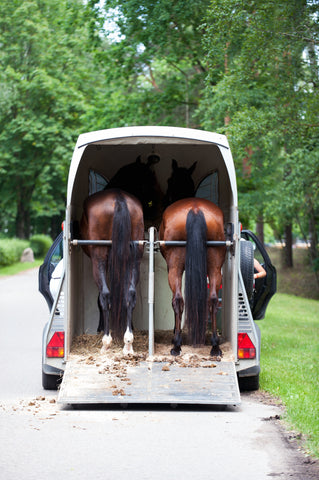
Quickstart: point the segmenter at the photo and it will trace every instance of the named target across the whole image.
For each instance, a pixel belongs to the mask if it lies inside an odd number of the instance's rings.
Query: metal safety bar
[[[185,241],[162,241],[160,240],[151,242],[147,240],[136,240],[131,242],[140,246],[145,245],[150,245],[152,242],[154,245],[167,246],[186,246],[187,242]],[[83,245],[91,245],[112,246],[112,240],[82,240],[76,239],[70,241],[70,244],[74,246]],[[227,240],[225,241],[207,241],[206,244],[208,246],[224,246],[229,247],[233,245],[233,241]]]
[[[112,240],[83,240],[75,239],[70,241],[71,246],[86,245],[92,245],[111,246],[112,244]],[[141,246],[150,242],[143,240],[137,240],[131,242]]]
[[[186,246],[187,242],[185,241],[156,241],[153,243],[158,244],[161,246]],[[206,244],[208,246],[224,246],[229,247],[233,245],[233,242],[228,240],[224,241],[207,241]]]

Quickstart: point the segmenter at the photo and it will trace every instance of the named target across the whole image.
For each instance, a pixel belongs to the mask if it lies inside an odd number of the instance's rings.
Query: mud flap
[[[127,366],[124,373],[110,373],[100,365],[84,363],[75,358],[68,360],[57,402],[61,405],[98,404],[192,404],[219,405],[240,405],[240,396],[236,372],[234,363],[229,361],[211,362],[198,368],[173,363],[161,362],[150,362],[144,361],[134,366]]]

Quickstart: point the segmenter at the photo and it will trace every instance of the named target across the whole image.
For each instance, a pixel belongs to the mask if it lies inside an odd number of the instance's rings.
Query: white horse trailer
[[[249,241],[242,242],[238,214],[237,189],[234,163],[226,137],[215,133],[190,129],[163,127],[129,127],[91,132],[80,135],[75,147],[69,171],[66,212],[63,233],[63,257],[60,251],[62,236],[58,237],[39,272],[40,290],[46,297],[50,310],[50,318],[43,331],[43,388],[56,388],[59,378],[63,377],[58,400],[61,404],[116,403],[193,403],[233,405],[240,403],[238,379],[250,388],[258,388],[260,365],[260,331],[254,320],[251,305],[253,274],[253,244]],[[96,334],[99,317],[97,302],[98,291],[93,279],[90,260],[78,244],[77,226],[81,218],[85,197],[103,188],[120,168],[135,161],[139,155],[144,163],[151,154],[155,154],[161,159],[153,168],[162,191],[166,192],[168,179],[171,174],[172,159],[176,160],[179,166],[189,167],[198,161],[193,176],[197,196],[211,200],[223,210],[227,242],[227,253],[222,272],[222,293],[218,327],[222,340],[230,346],[231,355],[208,368],[182,368],[173,362],[166,369],[167,360],[154,362],[154,331],[174,331],[174,317],[171,301],[172,295],[168,285],[166,264],[159,251],[155,227],[151,227],[145,235],[146,241],[140,276],[138,301],[133,314],[134,331],[147,331],[149,355],[147,359],[129,368],[127,375],[130,379],[124,389],[111,390],[96,366],[84,361],[73,361],[72,345],[76,336]],[[268,257],[263,260],[271,287],[267,297],[263,297],[264,310],[275,289],[276,274]],[[50,280],[56,285],[54,297],[48,287]],[[51,272],[58,263],[59,275]],[[246,232],[246,240],[251,240],[250,232]]]

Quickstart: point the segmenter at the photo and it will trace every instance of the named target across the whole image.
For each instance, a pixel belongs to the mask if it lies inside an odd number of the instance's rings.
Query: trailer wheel
[[[240,241],[240,263],[241,271],[246,292],[249,301],[251,298],[253,293],[254,271],[254,253],[253,244],[249,241]]]
[[[259,389],[259,374],[257,374],[257,375],[245,377],[239,377],[238,380],[240,391],[254,391]]]
[[[42,371],[42,383],[43,389],[48,390],[57,390],[62,380],[62,376],[58,375],[54,375],[46,374],[46,373]]]

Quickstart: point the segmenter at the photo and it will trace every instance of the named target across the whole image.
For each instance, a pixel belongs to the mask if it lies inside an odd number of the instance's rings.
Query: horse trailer
[[[276,272],[264,248],[255,235],[247,230],[241,231],[239,219],[235,168],[227,139],[222,135],[200,130],[156,126],[117,128],[81,134],[76,143],[69,171],[65,220],[63,230],[50,249],[39,271],[39,289],[48,303],[50,314],[43,331],[42,366],[43,388],[54,389],[61,383],[58,400],[59,404],[121,403],[204,404],[235,405],[240,403],[239,387],[246,389],[259,389],[261,332],[255,320],[263,319],[268,302],[276,290]],[[121,358],[121,354],[109,352],[105,357],[99,351],[102,338],[96,334],[99,320],[98,291],[93,279],[91,263],[80,245],[79,224],[82,215],[84,200],[90,195],[105,188],[110,179],[123,167],[138,159],[145,164],[154,155],[158,161],[151,166],[161,191],[165,194],[173,160],[180,166],[189,168],[197,161],[192,175],[196,188],[196,196],[210,200],[220,207],[224,215],[227,251],[223,266],[217,322],[223,356],[211,360],[196,348],[182,347],[181,358],[171,358],[169,344],[165,344],[167,335],[172,338],[174,325],[174,314],[171,303],[172,295],[168,283],[166,264],[160,252],[157,230],[159,221],[148,222],[143,240],[144,252],[141,264],[136,306],[133,313],[134,336],[141,335],[141,343],[147,354],[138,354],[132,359]],[[258,259],[268,274],[265,278],[254,281],[254,256]],[[159,338],[164,339],[159,352]]]

